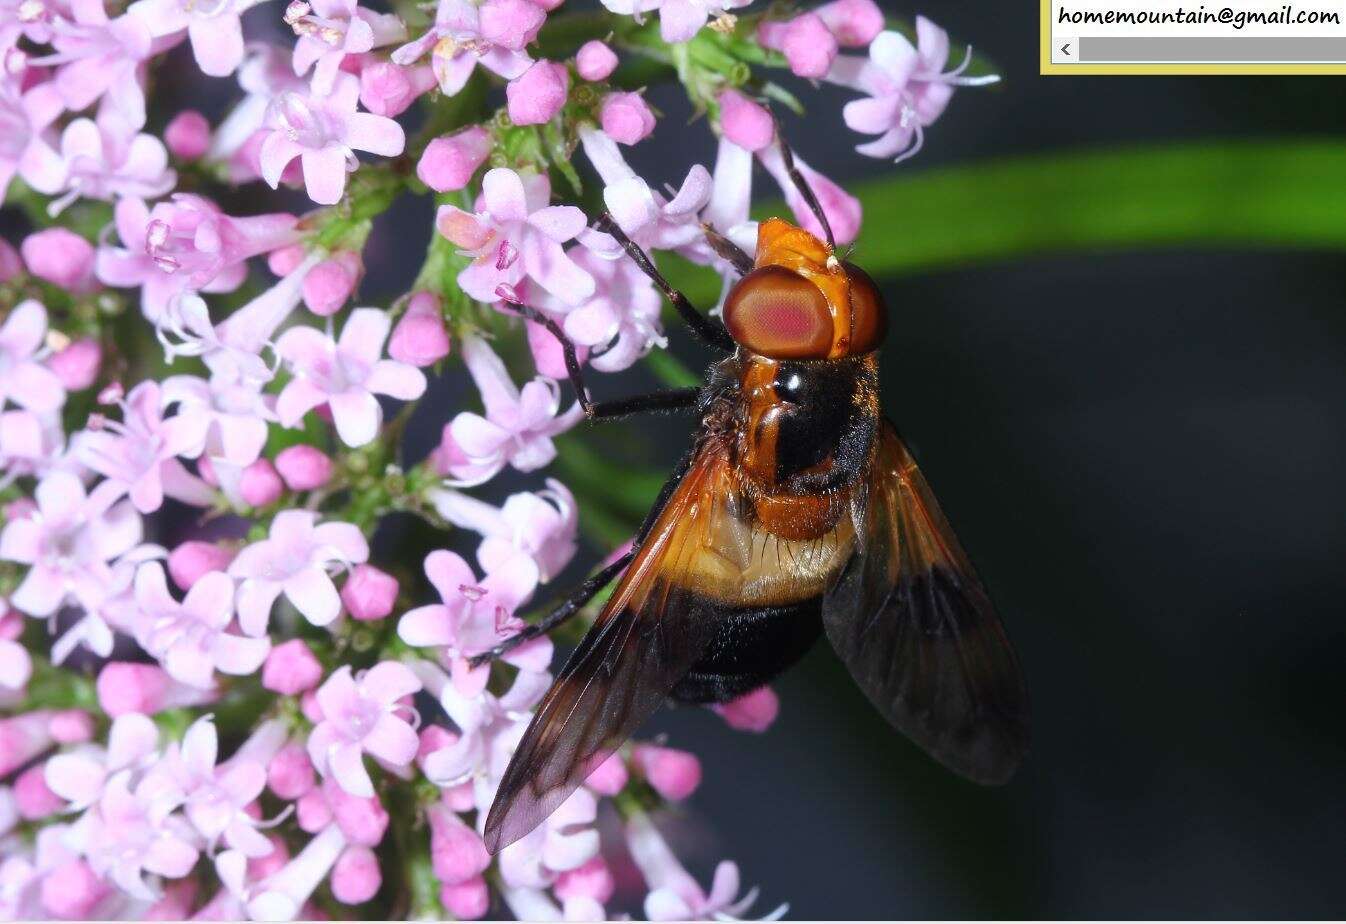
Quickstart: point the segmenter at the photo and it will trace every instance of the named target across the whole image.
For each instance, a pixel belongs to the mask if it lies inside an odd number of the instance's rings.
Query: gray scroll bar
[[[1148,62],[1185,63],[1230,62],[1244,63],[1325,62],[1346,62],[1346,37],[1331,36],[1273,37],[1082,37],[1078,39],[1079,62],[1110,62],[1125,63]]]

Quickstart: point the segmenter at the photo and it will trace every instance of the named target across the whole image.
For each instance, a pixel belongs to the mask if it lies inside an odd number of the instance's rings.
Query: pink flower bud
[[[242,470],[239,485],[240,494],[245,503],[253,507],[264,507],[277,501],[283,493],[284,485],[274,466],[266,458],[259,458]]]
[[[341,598],[351,616],[357,620],[370,621],[382,619],[391,613],[397,597],[399,586],[395,578],[372,565],[360,564],[353,569],[346,581],[341,592]]]
[[[100,672],[96,682],[96,690],[100,706],[110,717],[136,712],[152,715],[166,706],[172,682],[166,673],[156,665],[127,662],[109,662]]]
[[[486,916],[490,907],[490,896],[485,880],[479,876],[466,882],[454,885],[445,884],[441,887],[440,898],[446,910],[459,920],[479,920]]]
[[[479,17],[481,34],[488,44],[499,45],[514,51],[520,51],[535,40],[546,18],[541,5],[527,0],[487,0],[480,7]]]
[[[764,149],[774,141],[776,129],[773,118],[767,109],[737,90],[724,90],[718,98],[721,109],[720,115],[721,129],[730,141],[747,150],[754,152]]]
[[[428,807],[426,813],[431,832],[431,855],[433,871],[438,879],[447,884],[459,884],[477,877],[490,865],[491,858],[479,834],[442,802]]]
[[[713,705],[713,710],[722,717],[729,726],[735,730],[759,733],[766,731],[774,722],[779,712],[779,700],[777,694],[768,686],[762,686],[727,703]]]
[[[66,862],[54,869],[43,879],[40,890],[40,901],[43,908],[54,917],[75,920],[89,918],[93,909],[108,893],[108,888],[83,859],[77,859]]]
[[[781,50],[785,55],[792,71],[797,76],[816,79],[826,76],[838,52],[838,42],[823,20],[815,13],[810,12],[796,17],[787,24],[781,34]]]
[[[267,779],[269,787],[278,797],[287,801],[294,801],[313,790],[316,781],[314,770],[305,748],[296,742],[283,747],[272,759],[267,768]]]
[[[214,571],[225,571],[234,557],[234,551],[227,547],[208,542],[196,540],[189,540],[178,545],[170,554],[168,560],[168,571],[176,586],[185,591],[189,589],[205,574]]]
[[[576,61],[577,71],[582,79],[595,82],[605,80],[616,68],[619,62],[618,57],[607,44],[598,40],[589,40],[578,50]]]
[[[305,443],[285,448],[275,458],[275,467],[290,489],[296,491],[309,491],[323,486],[331,477],[334,468],[331,458],[316,448]]]
[[[614,753],[595,769],[585,781],[584,785],[598,794],[611,797],[617,795],[627,784],[629,776],[626,766],[619,754]]]
[[[76,291],[88,291],[91,287],[94,256],[94,248],[86,239],[65,228],[55,227],[29,235],[21,244],[21,253],[30,273],[57,286]]]
[[[617,142],[632,146],[647,137],[654,131],[656,119],[641,94],[632,92],[610,93],[603,100],[600,116],[603,131]]]
[[[350,252],[342,252],[316,265],[305,275],[302,286],[303,301],[314,314],[324,317],[331,316],[341,309],[353,292],[358,280],[359,256]]]
[[[367,109],[375,114],[391,118],[401,114],[421,95],[436,85],[436,80],[430,67],[403,67],[388,61],[377,61],[363,68],[360,74],[360,101]]]
[[[405,313],[394,328],[389,341],[388,353],[393,359],[419,367],[427,367],[446,357],[450,350],[450,337],[444,322],[438,298],[427,292],[417,292],[410,299]]]
[[[54,713],[48,720],[48,732],[54,741],[61,744],[83,743],[92,740],[95,728],[94,718],[87,712],[79,709],[69,709]]]
[[[0,282],[6,282],[13,278],[23,271],[23,265],[17,250],[7,241],[0,239]]]
[[[555,882],[554,891],[557,898],[564,901],[574,898],[587,898],[605,905],[612,897],[615,891],[614,878],[606,862],[601,855],[597,855],[578,868],[561,873]]]
[[[49,357],[46,364],[56,375],[67,391],[80,391],[92,385],[96,379],[101,365],[101,346],[97,340],[90,338],[84,338],[73,342],[65,348]]]
[[[480,125],[473,125],[454,134],[433,139],[426,147],[417,165],[417,176],[429,187],[438,192],[454,191],[466,187],[477,170],[488,159],[493,143],[490,133]]]
[[[520,126],[546,123],[559,113],[565,104],[569,87],[569,76],[564,66],[545,60],[538,60],[525,73],[508,84],[506,90],[508,115],[513,123]]]
[[[671,801],[680,801],[690,796],[700,785],[702,773],[699,759],[689,752],[652,745],[639,745],[633,749],[632,761],[643,773],[647,781],[662,797]]]
[[[283,695],[295,695],[315,687],[322,678],[322,666],[302,639],[292,639],[272,648],[262,668],[262,684],[264,688]]]
[[[304,245],[296,243],[275,249],[268,254],[267,261],[269,270],[276,276],[286,276],[302,263],[306,255]]]
[[[195,161],[204,155],[209,148],[211,136],[211,128],[207,119],[200,113],[194,110],[182,110],[165,127],[164,141],[171,154],[182,161]]]
[[[13,790],[17,811],[22,818],[30,821],[44,818],[56,812],[65,806],[65,801],[48,787],[45,778],[45,764],[37,764],[20,774],[14,783]]]
[[[866,47],[885,29],[884,15],[874,0],[833,0],[815,11],[831,31],[840,45],[844,47]]]
[[[350,843],[363,846],[377,846],[383,838],[389,823],[389,816],[377,797],[357,797],[346,792],[335,780],[329,779],[324,782],[322,789],[336,821],[342,832]]]
[[[332,811],[322,790],[315,787],[300,797],[296,803],[296,819],[300,828],[308,833],[315,833],[325,828],[332,822]]]
[[[372,899],[378,891],[382,883],[377,857],[367,846],[349,846],[344,850],[334,866],[330,879],[332,894],[341,903],[351,905],[357,905]]]

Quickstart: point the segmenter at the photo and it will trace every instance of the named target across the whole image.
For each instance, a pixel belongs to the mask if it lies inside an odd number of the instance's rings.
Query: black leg
[[[591,419],[611,419],[624,417],[640,413],[682,409],[694,405],[700,396],[702,389],[698,386],[670,390],[627,398],[594,403],[589,413]]]
[[[678,291],[664,278],[648,255],[605,213],[596,222],[597,229],[613,236],[642,271],[654,282],[673,305],[695,335],[708,344],[728,352],[734,351],[737,347],[722,324],[707,317],[699,312],[682,293]]]
[[[526,642],[550,632],[578,613],[593,597],[616,577],[629,565],[635,554],[632,549],[580,585],[568,599],[542,619],[501,643],[494,648],[470,659],[471,666],[475,668],[500,657]]]
[[[755,263],[752,257],[729,238],[721,234],[708,223],[702,223],[702,230],[708,242],[717,255],[733,266],[740,276],[745,275],[754,269]]]
[[[562,349],[569,380],[575,392],[577,400],[589,418],[593,418],[594,403],[589,398],[574,345],[555,321],[530,306],[510,301],[509,305],[528,321],[542,326],[556,338]]]
[[[796,166],[791,148],[785,140],[778,123],[777,130],[777,138],[787,172],[796,188],[803,197],[824,231],[829,246],[835,250],[836,243],[830,223],[816,195],[806,179]]]

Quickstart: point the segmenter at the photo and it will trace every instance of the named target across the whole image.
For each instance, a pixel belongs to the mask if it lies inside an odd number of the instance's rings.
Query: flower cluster
[[[474,491],[503,472],[540,473],[557,457],[556,439],[585,418],[563,395],[566,367],[558,339],[516,310],[528,304],[575,343],[581,364],[598,373],[623,371],[665,345],[660,291],[578,200],[587,183],[625,236],[656,255],[672,252],[731,281],[737,271],[708,229],[753,254],[757,239],[750,211],[756,165],[776,184],[801,225],[823,234],[800,175],[841,245],[860,233],[860,201],[787,150],[767,100],[799,103],[778,80],[828,81],[855,93],[842,114],[868,156],[898,161],[914,154],[958,86],[992,81],[949,66],[949,37],[923,17],[907,33],[890,26],[873,0],[836,0],[790,16],[749,10],[749,0],[603,0],[604,13],[568,15],[558,0],[444,0],[380,13],[354,0],[210,0],[0,0],[0,201],[24,214],[12,245],[0,239],[0,917],[313,919],[324,916],[592,919],[626,911],[659,920],[740,916],[754,903],[728,861],[705,887],[688,874],[655,824],[661,806],[689,799],[702,778],[695,755],[646,740],[624,745],[536,831],[491,858],[481,839],[485,817],[514,747],[551,680],[553,641],[542,635],[488,665],[473,660],[521,630],[562,587],[554,584],[576,556],[584,497],[550,477],[494,506]],[[639,81],[677,81],[718,139],[717,158],[667,186],[639,176],[625,153],[662,127]],[[423,268],[402,295],[379,307],[359,297],[374,220],[402,196],[432,196],[436,207]],[[186,46],[173,60],[240,89],[216,124],[194,110],[168,111],[149,89],[167,77],[171,49]],[[764,687],[714,710],[734,729],[762,733],[776,717],[776,695]],[[391,544],[376,529],[393,512],[421,518],[462,551]],[[460,408],[420,401],[446,364],[461,359],[476,388]],[[423,460],[403,457],[402,433],[418,408],[443,428],[441,444]],[[597,822],[608,811],[634,869],[619,876]],[[229,203],[305,202],[290,212]]]

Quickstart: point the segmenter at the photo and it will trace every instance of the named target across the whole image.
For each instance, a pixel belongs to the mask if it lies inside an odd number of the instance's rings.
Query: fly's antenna
[[[829,247],[835,250],[836,242],[830,222],[810,184],[796,166],[792,150],[785,139],[778,120],[776,133],[786,171],[800,194],[823,229]]]

